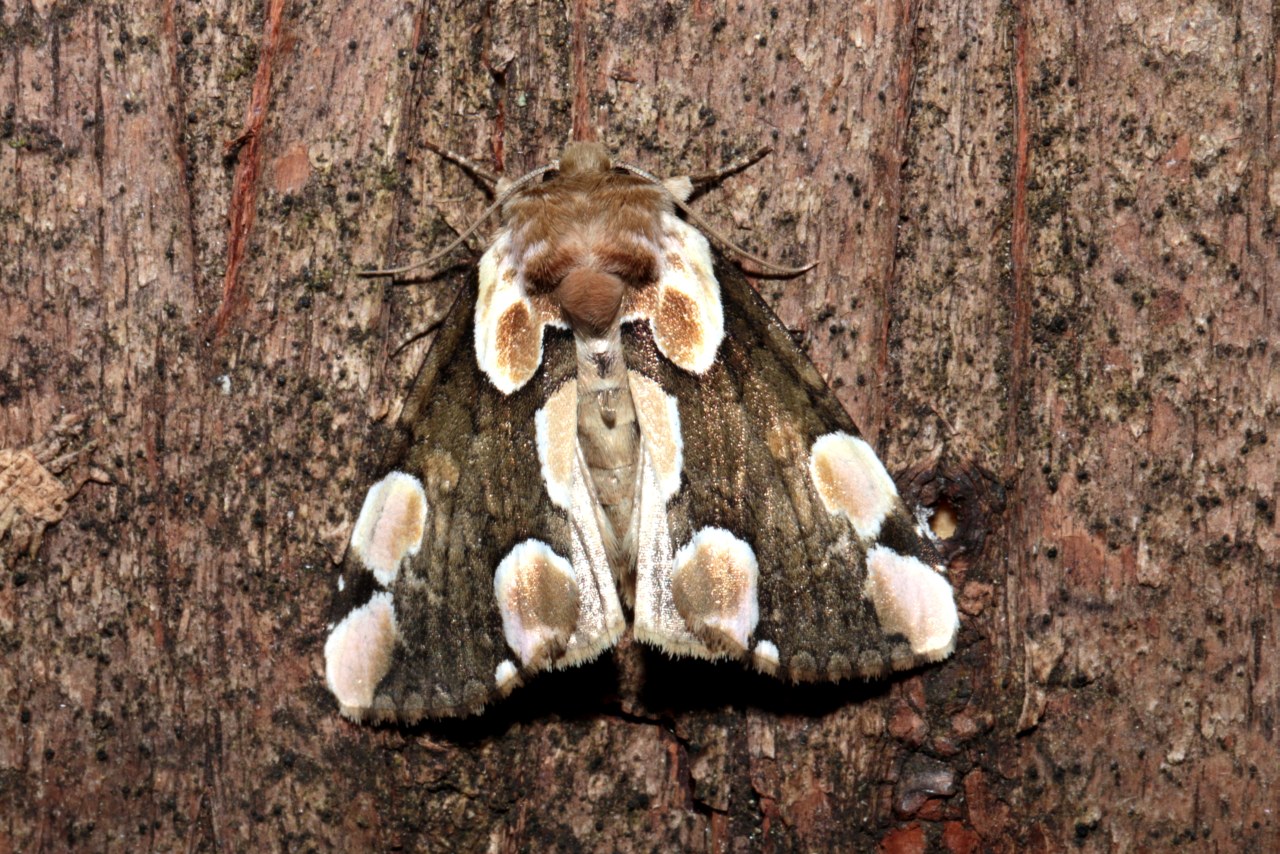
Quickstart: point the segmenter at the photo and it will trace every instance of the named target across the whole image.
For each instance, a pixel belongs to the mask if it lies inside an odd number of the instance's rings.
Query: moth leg
[[[498,185],[500,180],[499,176],[472,160],[458,153],[427,140],[423,142],[424,146],[444,159],[457,165],[482,184],[490,197],[496,196]]]
[[[769,146],[763,146],[752,153],[741,157],[713,171],[688,176],[688,180],[695,186],[714,184],[732,175],[745,170],[761,160],[774,150]]]

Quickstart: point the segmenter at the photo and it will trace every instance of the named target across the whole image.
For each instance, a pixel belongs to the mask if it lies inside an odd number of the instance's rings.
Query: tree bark
[[[830,2],[516,3],[44,2],[0,5],[0,561],[0,850],[823,850],[949,851],[1274,850],[1280,847],[1276,608],[1280,601],[1278,317],[1277,10],[1271,3]],[[959,650],[949,662],[879,683],[795,689],[726,665],[666,661],[630,642],[594,665],[544,676],[479,718],[400,729],[358,727],[341,719],[322,679],[322,648],[337,565],[384,440],[459,276],[392,290],[355,278],[356,270],[444,246],[488,203],[468,176],[427,149],[432,142],[514,175],[553,159],[566,139],[586,133],[660,175],[707,171],[767,143],[775,154],[695,202],[732,239],[780,263],[820,262],[802,279],[757,281],[912,497],[956,515],[946,549],[963,616]]]

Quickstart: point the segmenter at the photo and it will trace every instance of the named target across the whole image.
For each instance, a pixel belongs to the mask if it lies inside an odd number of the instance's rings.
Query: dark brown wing
[[[716,608],[713,576],[679,606],[685,626],[704,646],[691,648],[689,635],[662,627],[662,615],[636,612],[637,635],[676,653],[750,657],[759,669],[797,680],[839,679],[853,675],[873,676],[948,655],[954,643],[956,615],[950,588],[936,571],[937,557],[873,453],[857,438],[857,429],[807,357],[737,269],[720,263],[717,269],[726,331],[714,364],[702,376],[679,369],[659,353],[648,322],[630,323],[623,334],[630,367],[655,381],[678,401],[684,455],[682,487],[667,505],[667,527],[675,564],[656,562],[653,572],[680,572],[681,549],[707,530],[726,542],[744,542],[754,554],[757,571],[758,621],[748,643],[722,643],[687,613]],[[833,471],[838,488],[831,494],[853,514],[834,513],[820,493],[818,480]],[[868,585],[868,555],[878,568],[876,582]],[[711,564],[737,558],[710,549]],[[823,448],[818,460],[819,476],[812,465],[817,448]],[[837,437],[827,445],[814,445],[823,436]],[[876,496],[877,484],[887,484],[887,493]]]
[[[532,541],[568,559],[573,549],[568,513],[552,504],[542,475],[536,443],[535,415],[555,389],[574,378],[573,338],[564,330],[546,329],[542,364],[532,379],[510,395],[501,393],[478,367],[474,343],[477,282],[474,273],[444,322],[405,405],[397,440],[385,467],[392,472],[371,490],[343,566],[344,587],[335,606],[340,616],[326,645],[326,675],[345,715],[357,719],[414,721],[421,718],[472,714],[516,685],[527,671],[558,663],[551,659],[524,664],[505,639],[502,614],[495,598],[495,570],[520,544]],[[409,531],[402,539],[417,546],[404,548],[391,532],[397,525]],[[573,619],[577,612],[562,608],[545,619]],[[421,486],[426,518],[418,515],[417,483]],[[380,579],[371,569],[381,561],[388,566]]]

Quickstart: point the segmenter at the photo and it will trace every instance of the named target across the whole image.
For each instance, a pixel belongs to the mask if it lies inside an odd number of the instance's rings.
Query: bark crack
[[[238,279],[256,217],[256,205],[261,164],[260,141],[270,102],[272,76],[279,44],[285,0],[270,0],[264,27],[264,41],[253,85],[244,127],[241,133],[225,146],[226,157],[237,156],[237,164],[228,216],[227,262],[223,285],[222,301],[213,321],[213,339],[221,338],[231,318],[243,309],[244,297]]]
[[[1013,80],[1015,93],[1014,118],[1015,153],[1011,223],[1012,331],[1011,336],[1006,444],[1002,478],[1006,483],[1023,482],[1021,461],[1020,427],[1025,389],[1025,371],[1029,354],[1029,333],[1031,306],[1027,261],[1029,247],[1028,197],[1030,129],[1028,33],[1026,0],[1015,0],[1013,8],[1014,30]],[[1030,651],[1023,649],[1023,699],[1017,726],[1019,732],[1024,733],[1037,724],[1044,697],[1039,694]],[[1019,564],[1025,563],[1016,547],[1008,551],[1011,556],[1006,607],[1012,610],[1007,619],[1010,632],[1015,635],[1022,629],[1016,615],[1024,611],[1016,600],[1021,591]],[[1025,540],[1024,503],[1011,502],[1008,529],[1011,546]],[[1011,648],[1018,647],[1017,637],[1010,637]]]
[[[1011,248],[1011,263],[1013,286],[1013,311],[1009,395],[1010,415],[1007,427],[1006,473],[1018,466],[1019,447],[1019,418],[1024,390],[1024,374],[1028,356],[1030,313],[1030,286],[1027,274],[1027,257],[1029,245],[1029,228],[1027,207],[1030,129],[1029,106],[1027,9],[1024,0],[1017,0],[1014,5],[1015,158]]]

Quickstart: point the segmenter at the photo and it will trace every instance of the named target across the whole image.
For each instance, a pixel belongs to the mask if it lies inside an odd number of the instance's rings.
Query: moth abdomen
[[[607,337],[593,338],[578,337],[576,343],[579,369],[577,396],[578,402],[576,432],[565,440],[576,442],[592,488],[593,501],[590,506],[572,508],[580,523],[593,523],[599,527],[613,576],[621,584],[624,601],[632,601],[635,563],[635,538],[632,531],[641,441],[640,426],[629,386],[619,330],[615,326]]]

